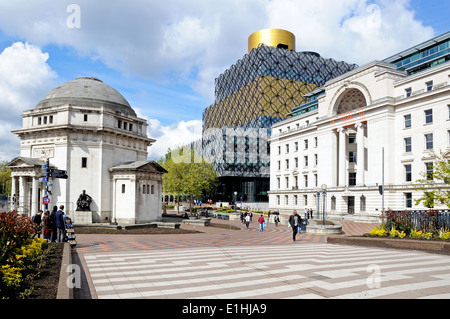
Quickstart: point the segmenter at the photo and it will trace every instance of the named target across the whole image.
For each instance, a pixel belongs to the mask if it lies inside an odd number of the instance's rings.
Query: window
[[[143,190],[142,194],[146,194],[146,185],[143,185]]]
[[[278,146],[278,155],[281,155],[281,146]]]
[[[352,172],[354,173],[349,173],[349,186],[355,186],[356,184],[356,173]]]
[[[430,82],[426,82],[426,91],[431,91],[433,87],[433,81],[428,81]]]
[[[40,117],[38,117],[38,125],[41,125],[42,123],[42,118]]]
[[[404,138],[405,152],[410,152],[412,151],[411,138],[412,137],[406,137],[408,138]]]
[[[433,163],[431,162],[427,163],[425,163],[426,169],[426,176],[427,180],[432,180],[433,178]]]
[[[276,199],[277,205],[280,205],[280,196],[278,195],[277,194]]]
[[[304,175],[304,187],[307,188],[308,186],[308,175]]]
[[[126,130],[127,130],[127,122],[123,122],[123,129]]]
[[[410,97],[412,93],[412,89],[410,88],[406,88],[405,91],[405,97]]]
[[[412,208],[412,193],[407,193],[403,194],[405,195],[405,207],[408,208]]]
[[[121,186],[122,190],[122,193],[125,193],[125,184],[122,184],[122,188]]]
[[[154,185],[152,185],[150,186],[151,190],[151,194],[154,194]]]
[[[298,158],[296,158],[298,157],[294,158],[295,164],[295,168],[298,168]]]
[[[350,133],[349,136],[349,143],[351,144],[355,144],[356,142],[356,133]]]
[[[366,211],[366,198],[363,194],[360,198],[360,211]]]
[[[289,187],[289,177],[285,177],[285,181],[286,189],[290,188]]]
[[[277,178],[277,188],[280,189],[281,189],[281,185],[280,178]]]
[[[411,114],[406,114],[408,115],[404,115],[404,128],[411,128]]]
[[[295,151],[298,151],[298,142],[295,142]]]
[[[298,188],[298,176],[294,176],[294,181],[295,185],[294,185],[297,190]]]
[[[88,120],[88,115],[86,114],[84,114],[84,121],[87,122]]]
[[[278,170],[281,170],[281,163],[282,162],[278,161]]]
[[[304,149],[308,149],[308,139],[305,139],[304,142]]]
[[[288,195],[285,195],[285,205],[288,205],[289,201]]]
[[[52,124],[53,122],[53,115],[49,116],[49,124]]]
[[[81,167],[83,168],[87,168],[87,157],[82,157],[81,162]]]
[[[404,165],[405,169],[405,181],[407,182],[411,182],[412,180],[412,165],[410,164],[406,164],[408,165]]]
[[[287,144],[285,145],[286,151],[286,153],[289,153],[289,144]]]
[[[318,138],[316,137],[314,137],[315,147],[318,147]]]
[[[316,174],[314,174],[315,186],[316,187],[318,187],[318,175]]]
[[[118,120],[118,128],[122,128],[122,121],[120,120]]]
[[[289,159],[286,159],[286,170],[290,169],[289,168]]]
[[[429,124],[433,123],[433,118],[432,109],[428,110],[426,110],[425,113],[425,124]]]
[[[433,133],[428,133],[430,134],[425,134],[425,140],[426,148],[427,150],[432,149],[433,149]]]
[[[334,211],[336,210],[336,197],[333,195],[331,198],[331,210]]]
[[[308,204],[308,196],[306,195],[304,195],[304,205],[307,206]]]
[[[352,163],[356,163],[356,159],[357,153],[355,152],[349,152],[349,162]]]
[[[294,195],[294,205],[298,205],[298,196],[296,195]]]
[[[318,154],[314,154],[315,160],[315,166],[319,165],[318,164]]]
[[[308,156],[304,156],[304,166],[307,167],[308,167]]]
[[[46,115],[43,119],[43,123],[44,125],[47,124],[47,117]]]

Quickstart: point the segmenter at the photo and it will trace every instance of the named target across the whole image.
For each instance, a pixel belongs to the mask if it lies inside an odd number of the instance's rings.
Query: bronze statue
[[[90,211],[90,203],[92,202],[92,198],[88,195],[86,193],[84,189],[81,195],[80,193],[80,195],[77,201],[77,207],[76,211]]]

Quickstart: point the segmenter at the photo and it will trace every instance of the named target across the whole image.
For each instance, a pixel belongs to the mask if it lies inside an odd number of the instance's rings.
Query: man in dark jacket
[[[60,205],[60,209],[56,212],[55,217],[56,226],[57,230],[57,242],[63,242],[63,241],[65,234],[65,230],[64,211],[64,205]]]
[[[293,229],[293,241],[297,240],[296,239],[296,236],[298,232],[298,228],[299,226],[300,228],[302,219],[301,219],[300,215],[298,215],[296,210],[294,210],[292,215],[289,218],[289,223]]]

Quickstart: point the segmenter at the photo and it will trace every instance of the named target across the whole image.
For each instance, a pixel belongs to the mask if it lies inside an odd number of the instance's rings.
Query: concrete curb
[[[59,279],[58,290],[56,299],[73,299],[73,288],[70,288],[67,282],[70,274],[67,270],[69,265],[73,264],[72,263],[71,247],[69,243],[65,242],[64,245],[63,255],[62,259]]]
[[[333,244],[353,245],[362,246],[366,246],[388,248],[399,249],[418,250],[436,254],[450,255],[450,242],[440,241],[417,240],[405,239],[380,238],[351,236],[349,237],[338,237],[333,236],[327,238],[327,242]]]

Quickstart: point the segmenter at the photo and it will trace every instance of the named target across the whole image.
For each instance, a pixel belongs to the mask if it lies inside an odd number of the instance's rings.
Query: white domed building
[[[116,222],[120,224],[131,224],[149,222],[159,220],[161,216],[162,176],[166,171],[154,161],[147,161],[147,149],[155,140],[147,137],[147,120],[138,117],[125,98],[118,92],[98,79],[89,77],[81,77],[74,80],[64,83],[50,91],[37,105],[35,109],[24,111],[22,129],[13,132],[21,139],[20,156],[12,160],[8,165],[12,172],[12,204],[19,212],[32,215],[44,207],[41,199],[45,196],[46,182],[41,179],[46,176],[46,170],[42,168],[48,159],[51,168],[67,171],[68,179],[50,178],[48,187],[50,202],[49,207],[64,205],[66,212],[70,213],[75,222]],[[77,212],[77,200],[84,191],[92,198],[88,212]]]

